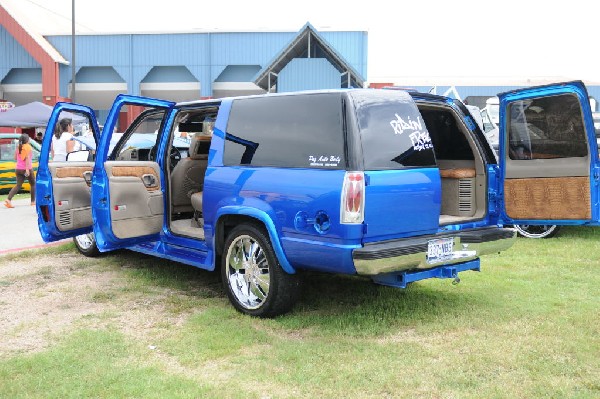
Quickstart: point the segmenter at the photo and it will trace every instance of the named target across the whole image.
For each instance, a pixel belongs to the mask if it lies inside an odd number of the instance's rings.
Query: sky
[[[225,0],[218,1],[186,0],[75,0],[77,33],[103,33],[266,30],[298,31],[309,21],[318,31],[337,30],[368,31],[368,82],[388,82],[398,84],[459,84],[466,81],[504,84],[582,79],[587,83],[600,84],[600,2],[593,0],[546,1],[526,0],[461,1],[421,0],[409,1],[395,0],[340,1],[308,0],[297,1]],[[71,33],[71,0],[0,0],[18,6],[41,34]]]

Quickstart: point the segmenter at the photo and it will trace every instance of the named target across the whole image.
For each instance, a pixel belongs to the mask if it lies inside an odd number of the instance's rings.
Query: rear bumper
[[[352,254],[355,268],[359,275],[374,276],[381,274],[417,269],[430,269],[440,266],[467,262],[476,259],[482,255],[500,252],[507,249],[513,245],[516,237],[516,231],[511,228],[488,227],[486,228],[441,233],[430,235],[389,241],[378,243],[368,244],[361,248],[355,249]],[[427,262],[428,241],[447,237],[454,237],[454,243],[452,256],[434,263]]]

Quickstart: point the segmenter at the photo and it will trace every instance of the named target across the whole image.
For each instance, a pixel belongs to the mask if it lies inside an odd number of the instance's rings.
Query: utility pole
[[[72,74],[72,83],[71,90],[72,88],[71,101],[76,102],[76,73],[75,50],[75,0],[72,0],[72,38],[71,42],[72,46],[71,64]]]

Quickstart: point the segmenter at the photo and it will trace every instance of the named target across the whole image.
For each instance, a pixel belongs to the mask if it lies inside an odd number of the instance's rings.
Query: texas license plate
[[[451,258],[453,254],[453,247],[454,241],[453,237],[449,237],[451,238],[446,238],[431,240],[428,243],[427,262],[431,264],[440,262]]]

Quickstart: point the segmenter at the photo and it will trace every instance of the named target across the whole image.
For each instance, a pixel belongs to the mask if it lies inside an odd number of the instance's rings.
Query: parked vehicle
[[[460,101],[433,95],[393,90],[352,89],[278,94],[179,103],[121,95],[115,101],[101,138],[94,126],[97,148],[94,162],[47,163],[49,140],[44,140],[37,185],[42,200],[37,203],[40,232],[46,242],[93,232],[98,251],[126,248],[211,270],[219,269],[228,298],[237,310],[253,316],[270,317],[290,311],[300,291],[299,273],[306,270],[365,276],[380,284],[403,288],[411,282],[429,278],[458,278],[458,272],[480,269],[480,256],[502,251],[514,244],[515,229],[500,227],[506,224],[545,224],[555,220],[573,224],[599,224],[597,177],[598,159],[596,146],[589,146],[591,114],[584,83],[574,82],[501,94],[502,116],[508,120],[508,148],[500,147],[499,163],[482,132]],[[112,132],[121,108],[129,104],[148,107],[109,152]],[[148,119],[161,121],[154,146],[146,153],[134,152],[128,143],[135,133],[149,131],[142,128]],[[176,130],[194,133],[187,158],[179,159],[173,143]],[[82,105],[58,103],[49,124],[55,124],[59,111],[82,112],[96,126],[92,110]],[[534,143],[524,119],[545,130],[546,138]],[[511,150],[530,145],[519,153]],[[529,157],[516,158],[526,151]]]
[[[16,165],[15,152],[18,147],[18,141],[21,134],[4,133],[0,133],[0,192],[9,190],[16,185]],[[40,145],[33,140],[30,140],[30,144],[33,152],[32,161],[34,171],[36,171],[38,166],[38,161],[40,150]],[[26,191],[30,190],[29,182],[27,181],[22,184],[22,190]]]

